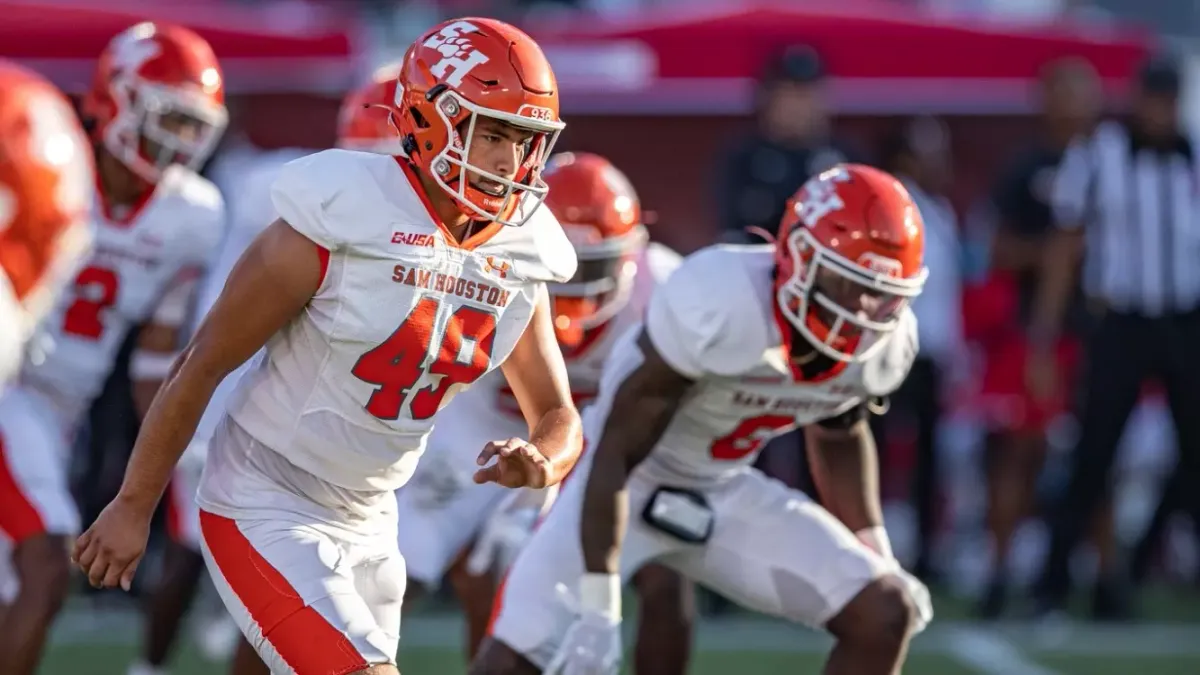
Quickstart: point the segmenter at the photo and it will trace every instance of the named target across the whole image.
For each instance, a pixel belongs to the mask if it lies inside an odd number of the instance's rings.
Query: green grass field
[[[1015,625],[988,627],[952,619],[935,626],[916,640],[905,672],[926,675],[1194,675],[1200,672],[1200,625],[1189,623],[1161,623],[1106,627],[1066,623],[1056,628]],[[703,620],[696,637],[697,650],[691,671],[695,675],[799,675],[818,673],[829,642],[826,637],[768,620],[739,616],[733,618]],[[98,618],[76,610],[57,629],[53,646],[40,672],[44,675],[122,675],[135,654],[138,628],[137,617],[125,611]],[[440,614],[406,619],[400,663],[404,675],[458,675],[465,670],[457,645],[462,627],[455,615]],[[208,675],[225,672],[225,664],[206,661],[189,644],[178,653],[171,671],[175,675]]]

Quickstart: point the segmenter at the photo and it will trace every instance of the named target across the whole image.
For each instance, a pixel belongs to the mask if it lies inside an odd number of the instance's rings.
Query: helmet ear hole
[[[409,112],[418,128],[425,129],[431,128],[430,124],[416,107],[410,107]]]

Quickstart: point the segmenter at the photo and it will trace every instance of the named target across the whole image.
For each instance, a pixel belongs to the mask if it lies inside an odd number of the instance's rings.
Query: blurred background
[[[1050,398],[1029,392],[1027,325],[1046,239],[1053,230],[1049,190],[1063,150],[1105,116],[1124,116],[1143,85],[1146,57],[1168,49],[1175,55],[1182,132],[1198,129],[1200,3],[1177,0],[807,0],[768,2],[701,0],[117,0],[75,2],[0,0],[0,56],[30,64],[73,95],[87,87],[96,56],[115,33],[142,19],[174,19],[209,39],[225,71],[230,93],[231,127],[205,172],[224,190],[231,214],[238,210],[240,176],[281,148],[330,148],[341,96],[438,20],[457,15],[490,15],[520,24],[540,42],[558,74],[567,128],[557,149],[600,152],[629,174],[654,218],[652,237],[685,253],[716,241],[754,241],[753,226],[774,230],[786,199],[807,177],[845,158],[880,165],[905,178],[927,222],[929,285],[916,310],[921,322],[922,359],[886,414],[876,420],[889,531],[899,557],[926,580],[936,595],[937,624],[915,642],[910,672],[933,674],[1076,675],[1200,673],[1200,520],[1200,485],[1178,475],[1174,426],[1158,382],[1147,378],[1119,449],[1100,515],[1070,555],[1071,593],[1065,608],[1031,593],[1047,555],[1049,518],[1072,478],[1082,358],[1097,310],[1078,300],[1052,363],[1060,391]],[[825,638],[753,617],[705,594],[694,672],[817,673]],[[123,673],[142,630],[134,600],[119,592],[96,593],[82,587],[61,619],[43,673]],[[115,492],[137,429],[124,367],[118,367],[78,444],[75,479],[86,525]],[[434,597],[404,622],[404,672],[460,672],[460,625],[451,602]],[[220,673],[233,636],[216,618],[220,604],[209,594],[196,603],[188,645],[179,651],[172,673]],[[761,459],[764,470],[802,488],[808,481],[798,438],[777,439]],[[154,582],[153,554],[139,573],[138,588]]]

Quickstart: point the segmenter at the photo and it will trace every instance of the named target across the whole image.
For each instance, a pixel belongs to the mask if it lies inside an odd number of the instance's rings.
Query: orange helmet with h
[[[844,164],[831,168],[806,182],[788,203],[776,241],[776,283],[777,307],[782,318],[818,352],[837,361],[853,362],[867,359],[885,343],[882,337],[896,329],[903,311],[920,293],[928,273],[923,264],[924,222],[910,195],[898,180],[884,171],[858,164]]]

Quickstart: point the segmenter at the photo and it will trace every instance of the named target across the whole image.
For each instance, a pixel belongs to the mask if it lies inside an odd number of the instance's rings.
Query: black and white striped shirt
[[[1186,312],[1200,306],[1200,180],[1191,141],[1183,137],[1168,146],[1148,146],[1124,123],[1106,120],[1089,136],[1078,139],[1066,152],[1054,178],[1052,204],[1057,225],[1064,228],[1084,227],[1085,244],[1083,284],[1087,296],[1102,300],[1114,310],[1152,316]]]

